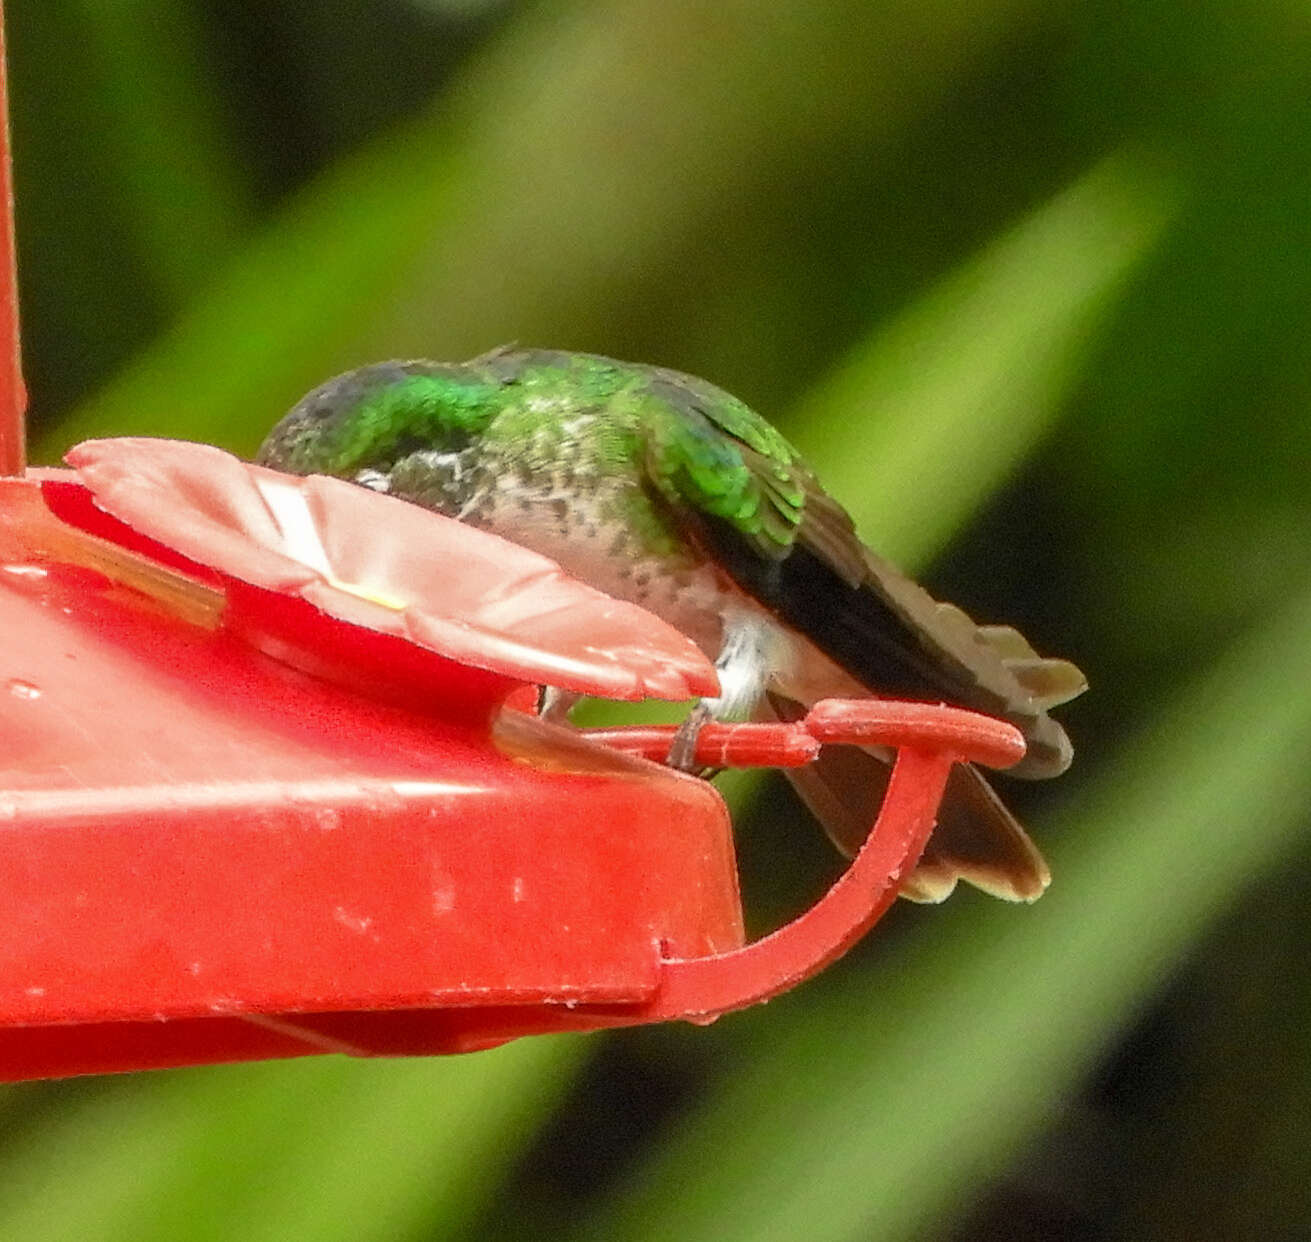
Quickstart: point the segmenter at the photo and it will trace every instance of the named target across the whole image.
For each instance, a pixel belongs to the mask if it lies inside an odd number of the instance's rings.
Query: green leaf
[[[1056,1109],[1118,1027],[1130,1020],[1187,945],[1298,837],[1311,796],[1311,697],[1283,693],[1289,669],[1302,667],[1311,635],[1311,593],[1304,593],[1188,689],[1066,808],[1052,827],[1054,887],[1032,910],[957,898],[946,910],[928,911],[908,948],[872,971],[847,973],[818,1003],[787,999],[770,1007],[767,1043],[666,1142],[642,1174],[579,1232],[608,1242],[748,1238],[758,1242],[876,1237],[886,1242],[922,1236],[1015,1155],[1026,1136]]]
[[[587,1045],[576,1038],[528,1040],[474,1056],[412,1060],[353,1061],[337,1057],[296,1062],[167,1072],[125,1082],[57,1116],[10,1146],[0,1198],[0,1234],[33,1242],[83,1236],[103,1242],[134,1242],[145,1237],[283,1242],[294,1238],[328,1242],[420,1236],[428,1228],[443,1237],[487,1204],[497,1184],[570,1083]],[[76,1195],[68,1195],[70,1170],[76,1170]]]
[[[149,272],[162,305],[175,309],[191,302],[217,266],[234,252],[252,218],[250,190],[227,125],[222,103],[202,56],[201,38],[194,6],[174,0],[76,0],[72,5],[83,48],[96,76],[98,115],[95,132],[124,214],[136,236],[117,239],[135,247],[140,264]]]
[[[818,6],[803,0],[761,6],[741,0],[716,7],[714,39],[687,38],[705,19],[703,5],[626,0],[619,3],[534,6],[433,110],[339,165],[301,195],[176,325],[110,385],[34,446],[34,459],[51,462],[76,439],[115,434],[171,434],[251,451],[266,429],[308,388],[350,365],[396,356],[469,357],[505,340],[578,345],[606,334],[618,311],[662,296],[672,306],[686,299],[685,253],[692,239],[718,227],[735,202],[757,198],[779,174],[803,176],[841,150],[861,159],[869,146],[890,143],[950,89],[964,65],[1006,36],[1037,6],[1032,0],[976,0],[895,11],[854,1]]]
[[[803,400],[788,424],[830,491],[844,500],[873,543],[893,560],[912,566],[926,563],[1041,442],[1056,423],[1082,371],[1101,323],[1114,308],[1126,280],[1155,243],[1175,207],[1176,188],[1127,153],[1098,166],[916,302],[890,325],[878,328]]]

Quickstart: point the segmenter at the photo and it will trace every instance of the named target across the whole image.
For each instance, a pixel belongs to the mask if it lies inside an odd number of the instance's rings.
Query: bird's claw
[[[543,686],[539,688],[538,701],[538,714],[540,718],[554,724],[566,725],[570,724],[570,714],[572,710],[584,696],[580,694],[563,690],[550,686]]]
[[[689,713],[676,730],[666,761],[666,765],[679,771],[696,774],[702,768],[696,761],[697,742],[702,729],[712,718],[712,711],[706,703],[700,701]]]

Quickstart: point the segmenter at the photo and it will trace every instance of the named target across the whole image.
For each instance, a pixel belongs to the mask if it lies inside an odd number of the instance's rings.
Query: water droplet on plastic
[[[457,893],[453,884],[439,880],[434,886],[432,893],[432,907],[434,914],[441,915],[449,913],[455,909]]]
[[[336,906],[333,912],[334,919],[349,930],[362,934],[368,932],[374,920],[368,916],[353,914],[341,906]]]
[[[35,700],[41,697],[42,692],[38,686],[26,680],[15,678],[11,678],[5,683],[10,694],[16,698],[29,701]]]

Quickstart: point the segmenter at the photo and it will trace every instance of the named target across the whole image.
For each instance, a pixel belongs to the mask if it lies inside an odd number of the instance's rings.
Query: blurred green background
[[[571,3],[418,0],[10,0],[8,29],[26,359],[35,461],[91,434],[139,432],[210,440],[246,453],[302,391],[344,367],[389,356],[465,357],[507,341],[591,350],[704,373],[781,422],[876,546],[981,618],[1019,623],[1042,649],[1076,658],[1094,689],[1065,712],[1079,758],[1059,783],[1007,788],[1053,861],[1054,886],[1035,908],[1006,907],[965,890],[940,909],[901,906],[846,960],[798,993],[705,1030],[676,1027],[521,1043],[489,1054],[423,1063],[322,1060],[29,1085],[0,1094],[0,1237],[30,1239],[752,1239],[1302,1239],[1311,1237],[1311,848],[1311,9],[1283,0],[1111,0],[1091,7],[1018,0],[575,0]],[[782,784],[733,785],[750,919],[760,929],[803,907],[838,867]]]

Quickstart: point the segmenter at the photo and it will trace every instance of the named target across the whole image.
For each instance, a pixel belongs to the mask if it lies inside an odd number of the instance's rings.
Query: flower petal
[[[261,588],[304,597],[324,612],[355,625],[398,635],[447,657],[522,680],[604,697],[680,699],[717,693],[717,678],[707,658],[687,637],[639,607],[606,595],[567,575],[555,562],[521,547],[414,505],[338,479],[290,476],[243,462],[213,446],[142,438],[85,441],[66,455],[100,507],[128,525],[200,563]]]

